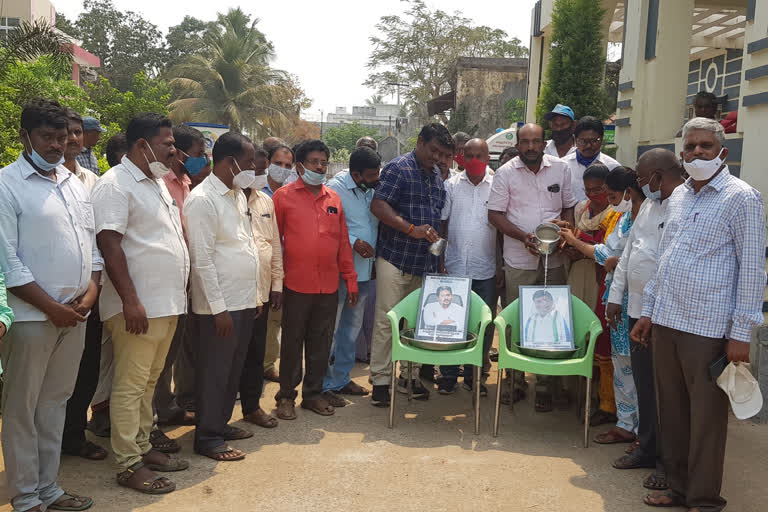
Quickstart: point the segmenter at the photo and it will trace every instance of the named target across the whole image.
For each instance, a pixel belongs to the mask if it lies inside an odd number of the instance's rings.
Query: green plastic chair
[[[560,376],[577,375],[587,378],[584,429],[584,447],[588,446],[591,383],[593,371],[593,359],[597,338],[603,331],[602,325],[593,311],[577,297],[571,295],[573,319],[574,340],[577,351],[572,359],[547,359],[532,357],[519,352],[520,334],[519,301],[516,300],[499,313],[494,321],[499,336],[498,381],[495,408],[493,437],[498,436],[499,416],[502,383],[502,369],[511,369],[541,375]],[[506,333],[509,326],[510,334]]]
[[[400,341],[400,322],[403,318],[406,322],[406,328],[416,326],[421,290],[415,290],[406,297],[387,313],[392,329],[392,360],[393,364],[390,394],[389,428],[393,429],[396,379],[396,361],[408,361],[408,374],[410,376],[413,362],[425,364],[442,365],[465,365],[470,364],[475,366],[474,377],[475,435],[479,434],[479,409],[480,377],[482,372],[483,356],[483,343],[485,330],[492,321],[491,310],[479,295],[471,293],[468,327],[468,331],[477,334],[477,339],[474,344],[467,348],[455,350],[442,351],[428,350],[404,344]],[[408,400],[411,401],[411,379],[408,379]]]

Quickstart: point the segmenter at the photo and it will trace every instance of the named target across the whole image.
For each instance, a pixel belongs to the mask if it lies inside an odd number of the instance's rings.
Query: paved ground
[[[278,511],[408,511],[445,510],[572,511],[576,512],[609,511],[633,512],[650,510],[640,502],[645,492],[640,484],[646,470],[616,471],[609,466],[626,445],[581,447],[582,432],[574,410],[535,415],[531,401],[514,409],[503,408],[500,436],[492,438],[492,397],[481,399],[481,434],[474,436],[470,393],[461,389],[455,396],[440,396],[434,393],[428,402],[408,402],[399,394],[395,429],[390,431],[386,425],[387,410],[370,407],[368,398],[356,400],[329,419],[299,409],[297,421],[282,421],[276,429],[266,430],[254,426],[255,438],[232,443],[249,454],[243,462],[219,463],[191,454],[192,427],[180,427],[168,433],[179,439],[193,467],[174,476],[179,490],[162,498],[144,496],[117,486],[114,481],[116,469],[112,461],[90,462],[65,456],[60,477],[64,488],[95,497],[94,511],[254,511],[268,509]],[[732,420],[729,436],[724,493],[729,500],[728,510],[747,512],[764,511],[768,493],[765,482],[768,456],[768,426]],[[0,475],[1,512],[9,511],[4,476]],[[366,385],[367,369],[358,366],[355,381]],[[264,396],[273,397],[278,385],[270,383]],[[107,448],[108,439],[92,438]],[[492,396],[495,389],[493,377],[489,385]],[[234,419],[241,419],[238,403]],[[272,407],[273,401],[266,397],[264,404]]]

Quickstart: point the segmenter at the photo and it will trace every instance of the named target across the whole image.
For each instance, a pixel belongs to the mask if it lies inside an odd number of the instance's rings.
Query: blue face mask
[[[304,172],[301,177],[306,184],[313,186],[317,186],[322,185],[326,183],[326,174],[318,173],[310,170],[305,167]]]
[[[183,164],[189,174],[193,176],[201,172],[208,164],[207,158],[205,156],[197,157],[192,157],[181,151],[187,158]]]
[[[54,169],[58,166],[64,163],[65,160],[63,154],[60,159],[60,160],[55,163],[51,163],[47,161],[38,153],[36,151],[32,145],[28,135],[27,134],[27,139],[32,152],[28,154],[34,165],[38,168],[46,172],[52,171]]]
[[[642,187],[642,190],[646,197],[647,198],[654,200],[659,200],[661,197],[661,192],[662,191],[658,190],[655,192],[650,191],[650,186],[651,185],[647,184]]]

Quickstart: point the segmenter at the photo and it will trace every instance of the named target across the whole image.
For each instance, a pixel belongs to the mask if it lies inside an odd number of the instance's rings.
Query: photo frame
[[[469,311],[471,296],[471,285],[472,281],[469,277],[432,274],[426,274],[423,280],[414,338],[418,340],[426,340],[450,342],[455,341],[464,341],[467,337]]]
[[[520,346],[524,348],[552,351],[575,350],[570,286],[519,286]]]

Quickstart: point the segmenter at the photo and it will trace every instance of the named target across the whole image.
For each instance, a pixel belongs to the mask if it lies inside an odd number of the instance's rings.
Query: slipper
[[[284,420],[295,420],[297,416],[295,412],[295,404],[294,400],[283,398],[278,401],[276,414],[279,419]]]
[[[343,398],[330,391],[326,391],[322,393],[323,400],[324,398],[329,404],[335,408],[345,407],[347,404],[346,400]]]
[[[630,454],[632,453],[639,448],[640,444],[640,440],[635,440],[625,451],[626,454]]]
[[[334,393],[338,394],[345,395],[361,396],[365,396],[371,393],[367,389],[351,381],[339,390]]]
[[[94,502],[92,498],[80,496],[72,493],[65,492],[63,495],[53,503],[47,506],[47,510],[76,511],[86,510],[92,506]],[[80,503],[80,505],[68,506],[56,504],[60,502],[71,502]]]
[[[211,449],[203,451],[197,451],[198,454],[212,459],[218,462],[226,462],[243,460],[246,454],[239,450],[237,450],[225,445],[222,445]],[[227,455],[230,454],[235,454],[229,458]]]
[[[141,481],[136,481],[136,476],[139,471],[144,470],[151,473],[149,469],[144,466],[143,462],[138,462],[117,475],[116,479],[118,484],[121,486],[133,489],[145,494],[154,495],[168,494],[176,489],[175,483],[171,482],[168,478],[153,474],[147,478]],[[163,484],[163,487],[155,488],[154,485],[157,482]],[[132,479],[135,482],[131,483]]]
[[[589,425],[593,427],[605,424],[616,423],[618,417],[614,414],[599,409],[590,417]]]
[[[659,474],[658,470],[657,472],[650,474],[643,482],[643,487],[652,490],[656,490],[661,491],[669,489],[669,485],[666,479],[665,473]]]
[[[164,463],[151,462],[145,459],[151,455],[151,451],[143,456],[142,460],[147,468],[153,471],[162,472],[176,472],[185,470],[189,468],[189,462],[170,455],[164,454],[166,458]],[[162,453],[161,451],[156,453]]]
[[[90,460],[97,461],[103,460],[107,458],[108,452],[100,446],[88,440],[81,442],[80,446],[74,449],[62,449],[62,453],[71,456],[76,456]]]
[[[672,491],[669,490],[655,494],[646,495],[643,501],[646,505],[653,507],[669,508],[676,507],[683,507],[686,505],[685,500],[683,497]],[[670,501],[663,503],[657,500],[660,498],[666,498]]]
[[[656,468],[656,462],[655,457],[646,457],[637,450],[631,454],[627,454],[614,461],[612,465],[615,469],[628,469],[651,468]]]
[[[152,448],[159,452],[168,454],[180,452],[181,446],[174,440],[170,438],[163,432],[159,429],[156,429],[150,432],[149,440]]]
[[[248,431],[240,428],[229,425],[226,425],[224,429],[223,436],[224,440],[229,441],[238,440],[242,440],[250,438],[254,436],[253,432]]]
[[[261,409],[256,410],[256,411],[246,414],[243,419],[248,422],[259,426],[263,428],[274,428],[278,426],[278,419],[268,414]]]
[[[635,441],[636,437],[634,434],[626,433],[630,435],[624,435],[625,430],[616,427],[608,431],[597,435],[593,439],[594,442],[600,444],[612,444],[631,443]]]
[[[335,414],[335,409],[328,401],[323,398],[319,398],[315,399],[303,400],[301,404],[301,408],[309,410],[318,414],[322,416],[330,416]]]
[[[553,410],[552,401],[552,397],[551,393],[543,392],[537,392],[535,398],[535,411],[541,413],[550,412]]]

